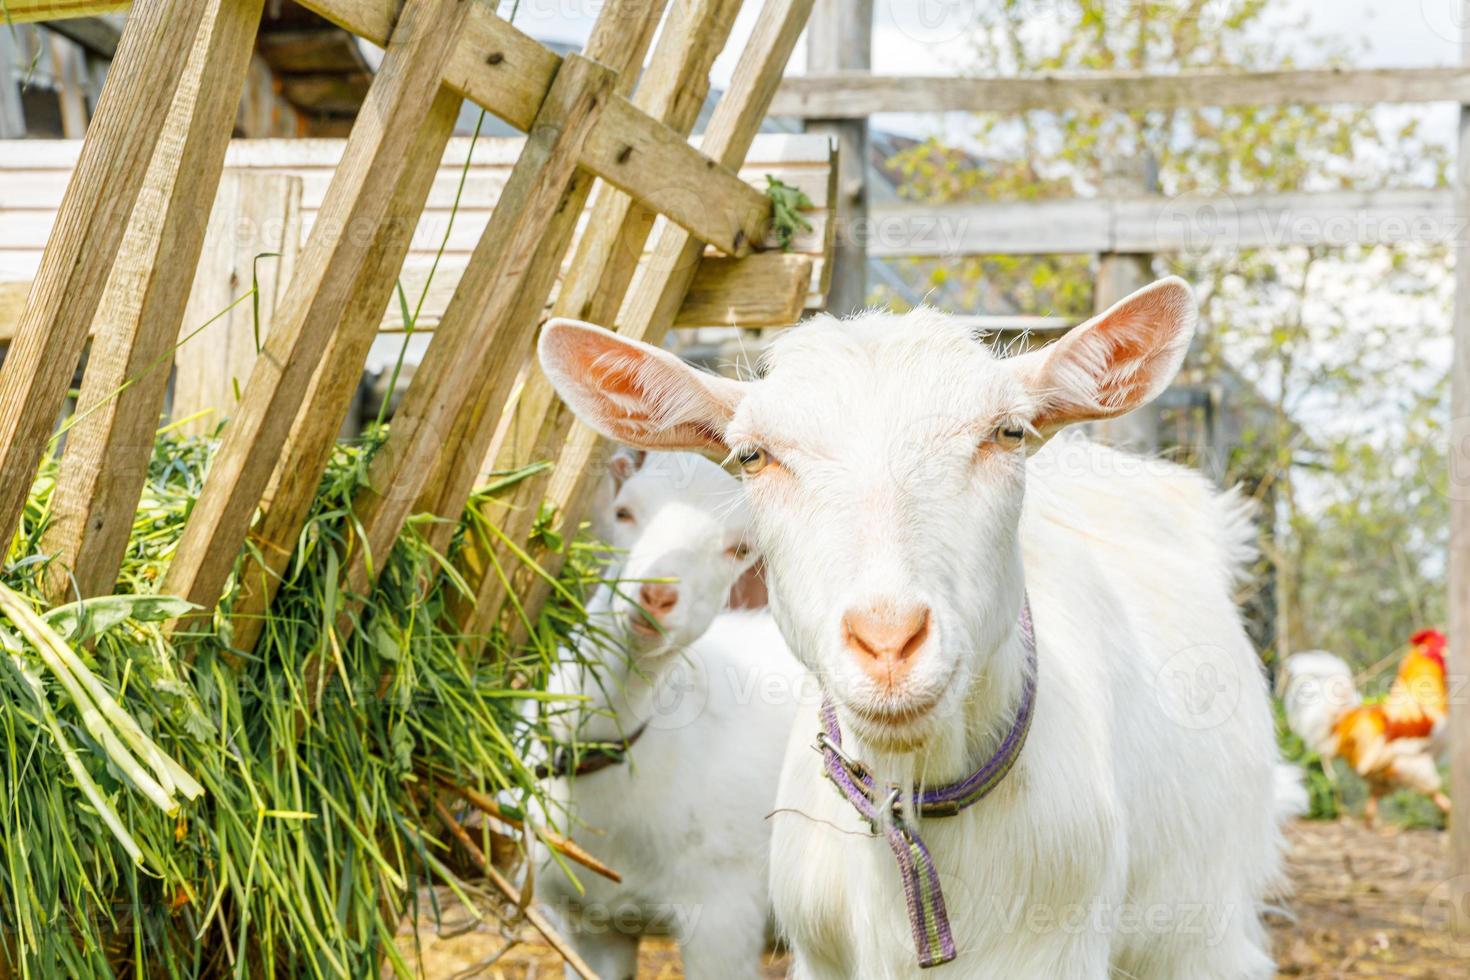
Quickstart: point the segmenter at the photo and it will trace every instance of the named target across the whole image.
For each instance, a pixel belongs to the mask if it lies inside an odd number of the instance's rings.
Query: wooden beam
[[[17,50],[15,32],[8,30],[0,30],[0,139],[12,140],[25,138],[27,131],[23,104],[20,95],[20,87],[15,80],[21,59]]]
[[[881,257],[948,257],[971,254],[1090,254],[1106,252],[1197,251],[1208,249],[1455,241],[1457,224],[1453,192],[1444,190],[1416,189],[1397,191],[1343,191],[1227,196],[1149,197],[1119,200],[1103,198],[940,206],[893,204],[872,207],[869,254]]]
[[[726,168],[712,162],[675,133],[635,107],[623,95],[613,95],[603,109],[596,128],[583,143],[579,165],[626,192],[727,254],[743,255],[759,240],[769,215],[769,200]],[[475,4],[445,73],[444,82],[523,132],[529,130],[562,59],[494,14],[489,5]],[[302,0],[302,5],[345,28],[378,44],[392,24],[392,5],[372,0]]]
[[[321,477],[329,461],[385,308],[390,305],[395,280],[410,245],[410,233],[429,193],[462,104],[459,94],[442,86],[415,139],[408,165],[392,195],[385,220],[378,226],[369,255],[352,290],[352,298],[311,381],[311,387],[295,419],[261,506],[261,515],[250,536],[255,546],[242,562],[237,596],[231,611],[236,648],[252,650],[264,625],[264,614],[273,599],[317,495]]]
[[[836,225],[829,269],[830,284],[828,310],[837,315],[847,315],[863,308],[867,302],[867,262],[866,237],[857,231],[866,227],[868,212],[867,182],[869,147],[867,118],[808,115],[803,130],[831,138],[837,150],[837,180]],[[807,32],[808,72],[867,72],[871,66],[873,0],[817,0]]]
[[[886,76],[852,72],[787,77],[771,109],[773,115],[826,118],[861,118],[883,112],[946,111],[1016,113],[1032,111],[1109,111],[1323,103],[1458,102],[1470,100],[1470,68],[1309,69],[1255,72],[1189,71],[1167,74],[1140,72],[1057,73],[1027,77],[958,77]]]
[[[115,16],[92,16],[52,21],[45,24],[48,29],[73,41],[98,58],[110,60],[115,56],[122,32],[121,19]]]
[[[691,132],[709,89],[708,73],[727,40],[741,5],[740,0],[700,0],[674,6],[648,69],[639,84],[634,104],[682,136]],[[606,183],[600,189],[568,271],[557,294],[554,311],[561,315],[615,315],[641,259],[657,214]],[[532,366],[531,333],[517,363],[500,372],[498,389],[473,414],[476,423],[459,459],[441,458],[453,465],[432,486],[449,489],[432,495],[427,504],[435,513],[463,507],[470,491],[482,478],[486,460],[497,459],[496,439],[506,426],[524,425],[534,437],[556,394]],[[501,584],[493,569],[497,563],[518,580],[529,573],[500,542],[486,542],[471,537],[466,540],[457,559],[459,570],[475,596],[474,602],[461,602],[450,612],[464,635],[474,638],[489,636],[502,611],[495,591]],[[550,475],[543,472],[523,481],[510,492],[516,501],[528,502],[525,511],[512,506],[502,529],[507,540],[518,543],[526,539]],[[529,322],[534,311],[539,322],[541,310],[523,312]],[[800,288],[804,298],[810,274]]]
[[[212,611],[240,554],[251,521],[272,476],[295,417],[332,335],[353,300],[353,289],[371,258],[373,241],[388,214],[388,207],[417,146],[417,128],[402,124],[406,119],[422,119],[436,96],[452,44],[463,28],[471,5],[430,0],[410,0],[402,12],[363,112],[359,115],[280,310],[211,467],[207,481],[183,533],[162,590]]]
[[[0,540],[8,541],[16,526],[38,465],[47,447],[133,210],[207,5],[187,0],[140,0],[125,29],[118,63],[114,65],[51,234],[14,342],[0,370],[0,517]]]
[[[123,11],[134,5],[128,0],[6,0],[5,13],[13,23],[83,18]]]
[[[69,434],[52,499],[52,518],[42,548],[55,556],[48,585],[53,599],[66,597],[73,581],[84,598],[110,593],[125,553],[136,507],[144,484],[169,377],[170,348],[177,342],[205,233],[205,224],[216,197],[239,90],[250,58],[264,0],[210,0],[146,174],[91,328],[95,338],[78,398],[79,419]]]
[[[733,73],[732,81],[706,128],[702,149],[728,167],[740,166],[768,109],[789,58],[812,10],[813,0],[767,0]],[[624,303],[616,325],[621,334],[658,343],[672,325],[688,291],[702,246],[680,227],[664,223],[654,236],[652,251]],[[586,489],[603,474],[590,465],[599,447],[596,434],[584,426],[574,426],[571,413],[561,401],[554,401],[539,432],[541,446],[558,446],[559,456],[547,496],[561,514],[564,528],[574,532],[580,521]],[[533,621],[549,591],[545,581],[539,578],[524,591],[523,605]],[[554,576],[559,570],[559,555],[542,556]]]
[[[728,254],[744,255],[760,238],[769,215],[769,200],[725,168],[711,162],[681,138],[619,95],[610,99],[597,128],[586,140],[579,164]],[[523,132],[530,127],[562,60],[556,54],[497,16],[489,4],[475,3],[444,72],[444,83]],[[382,0],[301,0],[301,5],[349,31],[380,45],[386,44],[394,24],[396,4]],[[18,21],[88,15],[124,9],[127,3],[74,0],[10,0]]]
[[[768,329],[792,326],[810,309],[812,281],[817,277],[815,256],[798,253],[763,252],[738,259],[716,254],[704,255],[674,323],[674,328],[735,327],[746,329]],[[417,298],[427,284],[428,293],[413,332],[431,335],[436,329],[464,271],[463,264],[444,262],[427,281],[428,268],[393,269],[384,274],[391,288],[396,273],[410,298]],[[28,281],[0,282],[0,344],[10,342],[30,285]],[[378,334],[400,335],[405,332],[399,307],[391,301],[383,312]],[[192,317],[185,322],[197,324]]]
[[[369,481],[355,503],[356,524],[362,531],[345,565],[348,591],[362,595],[371,582],[373,557],[386,554],[424,490],[442,454],[458,450],[451,444],[461,406],[473,403],[477,386],[495,383],[496,364],[512,358],[494,356],[497,349],[520,350],[515,335],[526,328],[510,316],[518,300],[517,283],[537,277],[547,258],[537,255],[575,177],[577,155],[616,78],[607,69],[575,54],[565,61],[545,105],[445,315],[397,413],[387,441],[372,460]]]
[[[1470,804],[1470,706],[1463,702],[1463,692],[1470,690],[1470,242],[1463,233],[1455,239],[1455,288],[1453,310],[1453,349],[1451,371],[1452,405],[1447,459],[1451,530],[1448,575],[1449,690],[1452,696],[1448,719],[1450,740],[1450,792],[1458,810],[1449,825],[1451,858],[1450,878],[1431,894],[1446,906],[1448,924],[1460,938],[1470,937],[1470,820],[1465,817]],[[1460,109],[1454,191],[1459,221],[1470,221],[1470,97],[1464,98]],[[1462,62],[1470,62],[1470,0],[1462,0],[1460,11]]]

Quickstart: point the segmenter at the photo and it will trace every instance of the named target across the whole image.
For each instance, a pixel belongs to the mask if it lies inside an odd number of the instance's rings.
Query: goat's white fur
[[[551,692],[586,696],[589,702],[556,724],[563,738],[615,739],[646,724],[626,763],[572,779],[551,780],[550,794],[585,846],[624,876],[621,884],[582,872],[583,893],[542,854],[537,897],[565,927],[579,951],[601,978],[633,978],[640,934],[652,932],[677,936],[690,978],[757,976],[771,916],[766,865],[776,784],[804,673],[786,647],[768,611],[720,611],[733,584],[756,558],[727,554],[745,535],[745,516],[737,482],[709,460],[690,454],[654,453],[600,505],[598,519],[625,552],[619,573],[624,579],[675,578],[681,595],[662,638],[643,638],[629,631],[638,584],[625,580],[617,595],[605,587],[588,603],[593,624],[617,640],[598,676],[568,662],[553,679]],[[806,703],[816,704],[815,688],[805,691]],[[585,636],[583,655],[598,653]]]
[[[873,313],[842,322],[821,316],[772,344],[761,379],[745,384],[702,376],[667,355],[588,326],[555,321],[542,336],[542,361],[563,395],[585,420],[616,438],[768,450],[781,463],[746,481],[756,538],[769,564],[772,608],[788,642],[835,702],[849,748],[882,780],[917,786],[960,779],[992,752],[1016,708],[1025,664],[1015,621],[1029,592],[1038,641],[1039,691],[1030,738],[1016,768],[993,795],[954,818],[922,820],[922,832],[938,866],[960,957],[945,973],[967,977],[1254,978],[1273,973],[1257,905],[1277,879],[1281,844],[1273,779],[1277,755],[1264,678],[1230,595],[1250,534],[1242,503],[1176,466],[1134,458],[1078,440],[1052,440],[1028,457],[993,435],[1020,425],[1033,431],[1032,448],[1069,422],[1120,415],[1159,394],[1177,371],[1194,326],[1194,306],[1187,285],[1168,279],[1132,296],[1049,349],[1001,360],[948,318],[924,308],[899,317]],[[802,978],[918,976],[893,857],[820,774],[814,715],[793,729],[784,766],[772,856],[772,895]],[[854,605],[894,596],[929,607],[931,632],[902,683],[881,690],[845,648],[840,617]]]

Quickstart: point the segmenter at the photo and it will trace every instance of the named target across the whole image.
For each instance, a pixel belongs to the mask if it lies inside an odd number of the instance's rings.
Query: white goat
[[[746,513],[737,480],[696,454],[654,454],[640,462],[622,455],[612,465],[620,480],[607,503],[604,525],[625,556],[618,575],[625,580],[674,579],[670,582],[626,582],[617,595],[604,587],[590,602],[593,623],[616,647],[597,676],[579,666],[564,667],[553,680],[552,692],[585,695],[588,703],[552,722],[561,736],[628,745],[625,762],[594,752],[575,767],[563,757],[549,791],[591,851],[623,875],[621,885],[583,873],[584,893],[543,855],[538,876],[538,899],[566,925],[578,950],[601,977],[611,980],[634,977],[640,934],[671,932],[679,939],[689,977],[758,976],[770,912],[766,864],[776,783],[804,672],[791,655],[767,611],[721,611],[735,586],[743,587],[757,558],[746,542]],[[591,653],[591,636],[584,638],[584,655]]]
[[[1235,558],[1248,535],[1238,509],[1174,467],[1049,437],[1069,423],[1117,416],[1151,401],[1177,373],[1197,319],[1191,290],[1175,278],[1138,292],[1049,347],[1003,360],[953,320],[931,310],[815,319],[774,342],[758,379],[744,383],[699,373],[667,353],[573,321],[552,321],[540,338],[542,366],[582,419],[618,440],[651,448],[717,448],[741,459],[756,540],[767,562],[773,614],[798,658],[817,674],[831,710],[822,719],[826,749],[812,751],[818,718],[798,719],[784,765],[771,861],[773,904],[796,953],[796,977],[900,977],[953,958],[952,975],[981,978],[1255,978],[1273,973],[1257,905],[1280,870],[1274,739],[1265,681],[1230,595]],[[1206,506],[1160,506],[1155,473]]]

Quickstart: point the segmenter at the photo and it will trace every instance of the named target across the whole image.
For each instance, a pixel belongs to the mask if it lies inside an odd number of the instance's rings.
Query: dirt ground
[[[1455,941],[1444,926],[1447,918],[1448,839],[1441,831],[1368,830],[1359,821],[1334,822],[1302,822],[1291,828],[1288,866],[1295,893],[1281,904],[1283,911],[1270,916],[1280,977],[1325,980],[1336,978],[1440,978],[1454,980],[1470,977],[1470,941]],[[484,926],[467,930],[473,922],[462,909],[446,914],[445,933],[459,931],[459,935],[436,937],[433,922],[421,919],[422,975],[433,980],[476,977],[488,980],[549,980],[562,976],[559,958],[529,930],[521,943],[493,962],[489,960],[506,944],[499,934]],[[683,977],[676,948],[665,939],[644,942],[638,977],[671,980]],[[785,962],[774,956],[767,961],[766,977],[784,977]],[[400,943],[412,962],[412,931]]]

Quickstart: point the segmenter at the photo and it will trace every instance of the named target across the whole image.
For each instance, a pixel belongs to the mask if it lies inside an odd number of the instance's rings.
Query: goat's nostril
[[[677,605],[679,594],[677,588],[670,584],[648,583],[641,586],[639,595],[640,599],[640,605],[650,613],[656,615],[665,614],[671,610]]]
[[[928,637],[930,610],[922,604],[903,605],[892,603],[877,603],[867,606],[848,610],[841,619],[846,644],[855,653],[876,663],[895,663],[909,660],[922,648]]]

